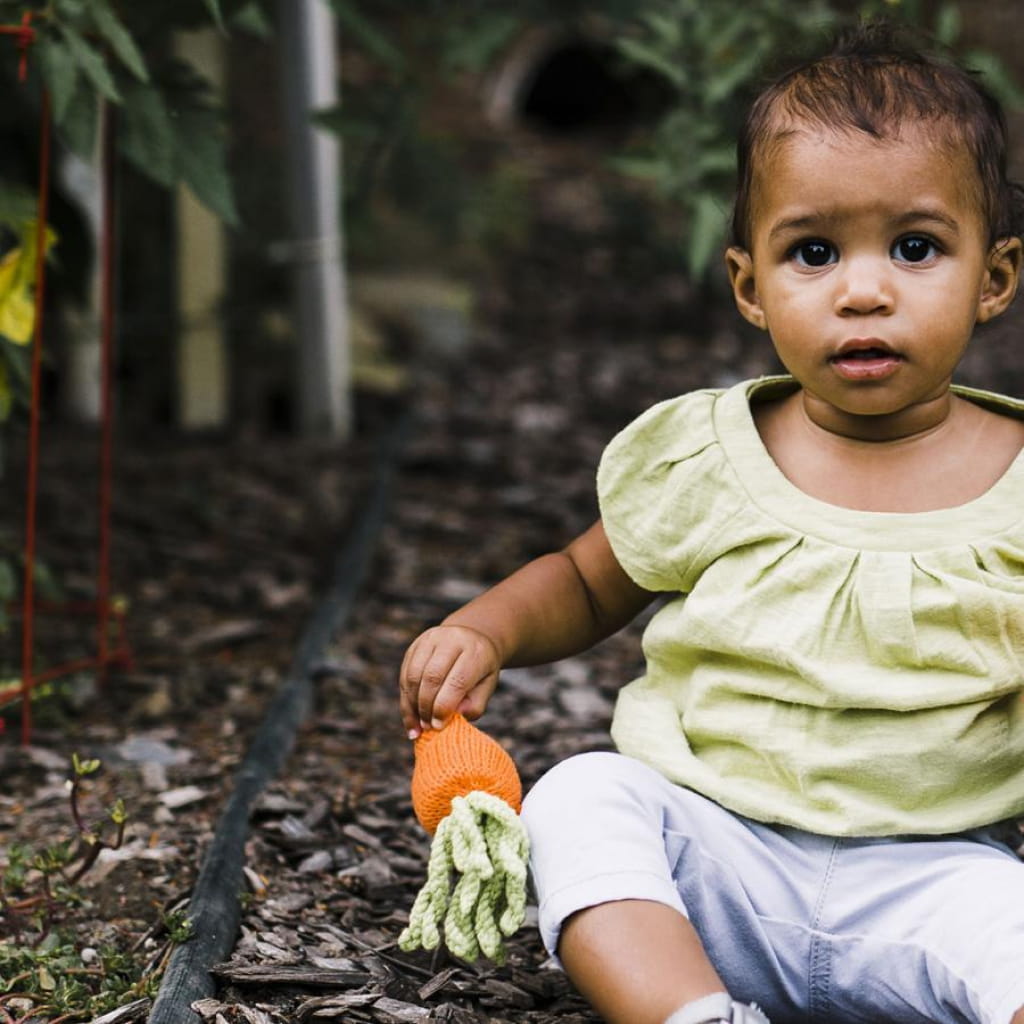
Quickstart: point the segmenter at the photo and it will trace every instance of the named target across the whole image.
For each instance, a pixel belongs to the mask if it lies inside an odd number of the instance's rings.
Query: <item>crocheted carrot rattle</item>
[[[455,956],[471,961],[482,955],[499,962],[504,959],[503,938],[514,933],[525,917],[528,840],[518,812],[521,806],[521,782],[511,757],[494,741],[457,714],[440,730],[427,730],[414,743],[415,765],[412,778],[412,801],[419,823],[434,837],[429,858],[427,879],[410,911],[410,922],[398,940],[402,950],[435,949],[440,944],[442,925],[445,945]]]

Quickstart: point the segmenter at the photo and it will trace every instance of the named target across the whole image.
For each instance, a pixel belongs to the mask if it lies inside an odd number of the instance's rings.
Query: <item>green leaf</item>
[[[683,34],[683,19],[667,13],[662,13],[655,10],[641,12],[639,18],[646,25],[657,41],[664,48],[672,49],[676,47],[682,42]]]
[[[100,760],[95,758],[79,758],[77,752],[72,752],[72,765],[74,774],[79,777],[93,774],[98,771],[101,766]]]
[[[705,107],[711,107],[734,95],[740,87],[755,79],[761,68],[763,55],[754,48],[718,68],[717,73],[706,85],[704,96]]]
[[[175,130],[160,91],[151,85],[136,84],[126,86],[118,140],[120,149],[129,160],[159,183],[167,187],[173,186],[177,179]]]
[[[125,66],[141,81],[146,82],[149,78],[144,59],[130,34],[106,0],[96,0],[90,11],[97,30],[110,46],[112,51]]]
[[[224,24],[223,12],[221,7],[220,0],[204,0],[205,7],[219,28],[224,29]]]
[[[1006,66],[997,56],[987,51],[971,51],[964,55],[964,62],[981,75],[986,85],[1007,108],[1018,110],[1024,108],[1024,91]]]
[[[727,218],[727,212],[718,196],[707,193],[701,193],[695,198],[689,229],[689,238],[687,248],[687,264],[694,277],[703,277],[709,267],[712,258],[723,243]]]
[[[609,162],[613,169],[625,175],[639,179],[654,182],[661,182],[672,175],[672,170],[668,161],[656,156],[639,156],[631,157],[612,158]]]
[[[99,104],[95,92],[83,81],[79,78],[76,88],[70,100],[65,116],[58,124],[63,141],[77,154],[85,160],[92,160],[94,153],[98,122]]]
[[[681,87],[686,81],[686,76],[680,64],[673,62],[668,56],[644,43],[627,37],[617,41],[617,49],[630,61],[655,72],[665,78],[677,87]]]
[[[125,129],[121,147],[126,157],[144,173],[168,188],[180,182],[186,184],[201,202],[230,224],[237,224],[238,217],[226,164],[226,150],[221,114],[210,104],[210,84],[185,61],[173,60],[157,69],[152,84],[132,83],[125,86]]]
[[[6,422],[10,416],[14,405],[14,397],[11,390],[9,376],[6,365],[0,362],[0,422]],[[0,601],[9,601],[14,596],[13,593],[7,596],[0,595]],[[0,561],[0,566],[7,564]],[[0,610],[0,615],[4,614]]]
[[[173,121],[179,176],[201,202],[231,225],[238,225],[238,216],[230,177],[227,170],[224,139],[219,117],[213,110],[193,108],[181,111]]]
[[[258,3],[249,3],[230,18],[231,28],[241,30],[262,39],[270,39],[273,34],[273,27],[268,17]]]
[[[13,401],[27,407],[29,403],[28,397],[31,393],[31,384],[32,380],[31,369],[32,354],[29,346],[16,345],[0,335],[0,350],[8,376],[8,380],[11,396]]]
[[[18,593],[18,578],[13,565],[9,559],[0,559],[0,602],[6,603],[12,601]]]
[[[80,32],[63,22],[59,27],[67,45],[68,52],[78,67],[101,95],[114,102],[120,102],[121,98],[114,81],[103,57],[84,37]]]
[[[358,10],[356,5],[347,0],[332,0],[332,4],[338,19],[339,27],[350,34],[355,43],[395,72],[404,72],[407,62],[404,54]]]
[[[380,132],[379,118],[371,117],[351,111],[347,106],[339,105],[322,108],[311,113],[310,118],[313,123],[346,139],[376,139]]]
[[[954,3],[946,3],[940,9],[935,22],[934,37],[945,46],[951,46],[959,39],[962,28],[962,22],[958,6]]]
[[[81,19],[86,10],[86,4],[85,0],[55,0],[54,7],[60,21]]]
[[[701,151],[695,161],[699,174],[709,178],[719,175],[731,174],[735,172],[736,166],[736,159],[734,146],[710,148]]]
[[[43,562],[36,562],[33,568],[33,577],[36,589],[40,596],[48,600],[58,600],[62,595],[62,588],[50,567]]]
[[[71,54],[67,45],[59,38],[51,34],[47,34],[40,37],[36,47],[36,53],[43,79],[50,94],[52,110],[55,123],[60,126],[67,116],[78,82],[78,67]]]
[[[722,24],[713,28],[708,41],[708,47],[711,53],[719,55],[732,50],[737,42],[740,42],[744,50],[748,52],[752,45],[751,35],[750,12],[742,8],[735,8],[733,16],[725,19]]]
[[[24,222],[35,218],[38,207],[37,193],[19,182],[0,180],[0,225],[17,232]]]
[[[492,66],[500,53],[523,27],[524,20],[521,14],[509,12],[503,13],[496,12],[486,18],[472,22],[468,28],[462,24],[449,26],[441,41],[441,59],[446,69],[456,71],[481,72]]]

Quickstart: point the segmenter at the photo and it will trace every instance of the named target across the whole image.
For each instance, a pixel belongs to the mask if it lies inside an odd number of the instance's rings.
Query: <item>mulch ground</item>
[[[593,473],[609,436],[651,402],[692,387],[728,382],[773,368],[765,343],[725,327],[689,333],[676,275],[645,267],[641,251],[625,273],[613,248],[599,239],[561,235],[557,245],[539,246],[510,279],[484,289],[472,345],[458,365],[425,369],[410,396],[417,418],[370,575],[354,613],[317,666],[316,701],[283,774],[268,786],[256,809],[248,843],[243,925],[231,959],[217,967],[216,998],[195,1008],[204,1019],[227,1024],[315,1021],[582,1022],[596,1020],[550,963],[529,926],[514,937],[504,966],[462,964],[438,955],[401,953],[395,944],[424,875],[428,840],[413,818],[409,797],[412,756],[397,715],[395,678],[404,648],[417,632],[533,556],[563,544],[596,517]],[[17,709],[9,710],[0,747],[0,853],[14,841],[40,848],[72,833],[64,783],[72,753],[103,760],[86,789],[91,813],[120,795],[130,813],[125,842],[82,880],[82,903],[65,911],[84,953],[111,942],[159,962],[167,949],[160,916],[187,897],[240,762],[327,583],[332,559],[369,492],[377,440],[396,414],[393,400],[362,396],[358,437],[342,447],[268,438],[199,439],[139,434],[118,439],[114,582],[129,600],[128,627],[135,663],[100,686],[88,672],[62,681],[56,694],[36,704],[32,747],[17,745]],[[640,669],[639,623],[586,654],[545,668],[509,670],[481,725],[512,753],[527,787],[554,762],[581,750],[606,748],[613,694]],[[43,477],[41,554],[74,597],[92,587],[94,438],[51,424]],[[39,658],[58,663],[89,649],[88,626],[59,619],[40,628]],[[0,1000],[12,1020],[49,1022],[55,1015],[14,994]],[[5,674],[17,673],[17,623],[8,632]]]
[[[470,348],[457,363],[424,367],[407,397],[416,416],[371,572],[352,616],[317,666],[315,707],[299,734],[286,770],[266,789],[252,818],[242,930],[231,960],[217,968],[217,998],[196,1010],[213,1021],[592,1021],[527,926],[512,940],[506,965],[463,965],[437,955],[400,953],[395,943],[424,874],[429,841],[413,817],[408,792],[413,757],[396,712],[396,673],[405,647],[418,631],[530,558],[565,543],[596,516],[593,473],[608,437],[651,401],[710,380],[733,379],[761,363],[728,334],[698,342],[679,331],[684,296],[677,274],[647,267],[643,253],[630,253],[624,273],[612,244],[551,224],[548,239],[508,277],[484,282]],[[36,850],[73,835],[65,786],[71,754],[101,759],[102,769],[83,787],[89,815],[122,797],[130,816],[122,849],[104,855],[78,887],[82,902],[60,912],[85,954],[104,945],[136,950],[157,965],[167,950],[161,917],[187,897],[249,742],[292,662],[296,646],[328,585],[332,562],[371,490],[378,442],[397,415],[396,399],[360,395],[356,437],[342,447],[268,437],[188,439],[142,429],[118,436],[114,512],[114,584],[126,598],[133,665],[100,684],[89,671],[71,675],[33,707],[32,747],[18,746],[18,707],[8,707],[0,747],[0,851],[17,842]],[[638,626],[588,654],[551,667],[509,671],[482,724],[513,754],[527,788],[546,768],[573,752],[608,746],[607,726],[614,692],[639,669]],[[71,599],[89,596],[94,585],[96,438],[49,421],[44,426],[39,554]],[[38,621],[36,651],[47,666],[91,653],[93,625],[58,614]],[[51,1021],[58,1015],[16,992],[0,999],[12,1020]],[[6,634],[3,675],[18,674],[20,638],[16,619]],[[16,490],[8,488],[3,515],[17,523]],[[5,472],[20,480],[16,437]]]

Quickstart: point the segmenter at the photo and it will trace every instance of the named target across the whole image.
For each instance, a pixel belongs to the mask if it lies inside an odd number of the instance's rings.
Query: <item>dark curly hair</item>
[[[894,139],[907,121],[923,125],[945,144],[966,147],[978,170],[980,204],[989,229],[990,242],[1024,233],[1024,189],[1007,179],[1007,133],[1004,113],[997,99],[980,82],[975,73],[920,46],[904,30],[886,22],[873,22],[839,35],[830,51],[789,71],[761,92],[750,108],[738,140],[738,184],[732,220],[732,245],[749,248],[751,211],[757,187],[756,168],[772,145],[785,138],[795,125],[811,125],[829,131],[862,132],[876,139]]]

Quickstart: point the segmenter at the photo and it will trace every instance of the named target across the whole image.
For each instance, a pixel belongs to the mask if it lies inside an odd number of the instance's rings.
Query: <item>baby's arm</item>
[[[494,690],[501,667],[545,663],[581,652],[624,626],[654,597],[631,580],[615,558],[600,520],[563,550],[537,558],[418,637],[408,649],[400,670],[400,706],[404,726],[412,737],[428,724],[439,726],[457,710],[472,719],[480,716]]]

